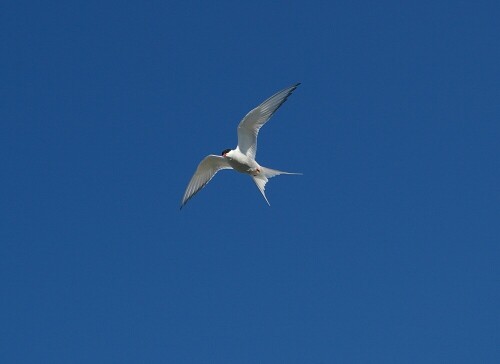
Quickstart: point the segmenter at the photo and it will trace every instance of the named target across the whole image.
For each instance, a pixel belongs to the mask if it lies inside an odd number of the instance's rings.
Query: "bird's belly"
[[[237,171],[241,173],[250,174],[254,171],[255,171],[256,167],[255,166],[251,166],[245,163],[242,163],[236,160],[232,159],[228,159],[228,161],[232,168]]]

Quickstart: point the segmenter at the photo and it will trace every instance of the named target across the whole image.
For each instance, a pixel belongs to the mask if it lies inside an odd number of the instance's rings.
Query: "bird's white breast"
[[[259,165],[254,159],[250,158],[238,150],[234,150],[226,154],[227,159],[232,168],[239,172],[249,174],[253,173],[259,166]]]

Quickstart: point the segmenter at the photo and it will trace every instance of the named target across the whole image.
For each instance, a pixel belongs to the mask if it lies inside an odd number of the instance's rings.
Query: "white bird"
[[[261,166],[255,159],[257,148],[257,138],[260,128],[271,118],[274,113],[287,99],[290,94],[301,84],[299,83],[278,92],[252,110],[242,119],[237,128],[238,144],[234,150],[226,149],[219,155],[209,155],[202,160],[198,166],[187,187],[181,201],[180,209],[199,191],[210,181],[219,170],[226,169],[233,169],[241,173],[247,174],[251,176],[268,204],[270,204],[265,194],[265,186],[269,178],[282,174],[302,174],[279,171]]]

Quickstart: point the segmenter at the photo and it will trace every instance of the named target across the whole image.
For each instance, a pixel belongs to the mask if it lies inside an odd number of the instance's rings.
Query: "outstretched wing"
[[[198,166],[196,171],[192,177],[186,189],[182,199],[180,208],[182,208],[187,202],[190,199],[208,183],[220,169],[232,169],[226,159],[220,156],[214,155],[209,155],[203,159]]]
[[[257,148],[257,137],[260,129],[271,117],[278,108],[285,102],[288,97],[301,83],[296,84],[279,92],[269,98],[257,107],[250,111],[242,120],[239,124],[237,129],[238,139],[238,146],[239,150],[250,158],[255,159]]]

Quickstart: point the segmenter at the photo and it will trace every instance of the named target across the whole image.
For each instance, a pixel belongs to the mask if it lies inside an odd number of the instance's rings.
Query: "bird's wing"
[[[257,148],[257,137],[260,129],[271,117],[278,108],[285,102],[288,97],[301,83],[298,83],[294,85],[276,93],[246,115],[239,124],[237,129],[238,139],[238,146],[239,150],[250,158],[255,159]]]
[[[226,159],[220,156],[214,155],[209,155],[203,159],[198,166],[187,187],[181,201],[181,209],[187,202],[190,199],[210,181],[219,170],[224,169],[230,169],[232,168],[229,164]]]

